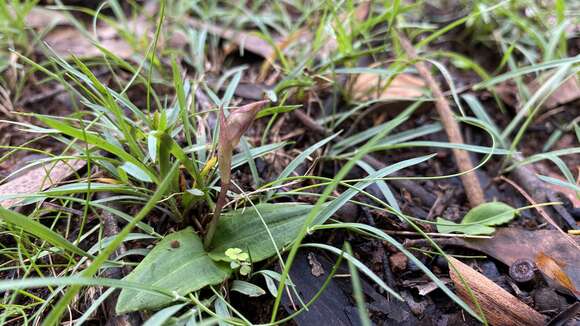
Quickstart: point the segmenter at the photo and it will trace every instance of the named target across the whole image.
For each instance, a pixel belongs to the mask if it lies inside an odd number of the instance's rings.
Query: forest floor
[[[572,1],[294,1],[21,1],[0,1],[0,325],[196,325],[200,324],[395,325],[580,325],[580,3]]]

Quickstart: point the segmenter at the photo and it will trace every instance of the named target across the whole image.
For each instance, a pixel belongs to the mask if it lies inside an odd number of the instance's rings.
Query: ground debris
[[[545,317],[520,301],[516,298],[490,280],[467,265],[452,257],[449,257],[449,263],[450,275],[460,296],[477,311],[476,307],[472,302],[470,291],[476,297],[481,308],[486,318],[491,325],[543,325],[545,321]],[[472,290],[468,291],[466,285]]]
[[[71,161],[59,161],[55,163],[47,163],[29,170],[0,186],[0,205],[6,208],[11,207],[19,203],[26,194],[31,194],[48,189],[50,187],[56,185],[86,165],[85,160],[73,160]],[[1,200],[2,197],[8,195],[22,195],[22,197],[12,198]]]

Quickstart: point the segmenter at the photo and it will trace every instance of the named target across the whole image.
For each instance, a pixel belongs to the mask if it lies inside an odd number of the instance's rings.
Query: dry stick
[[[435,203],[436,197],[414,182],[410,180],[398,179],[395,179],[388,181],[396,187],[400,189],[404,189],[420,199],[423,204],[427,206],[431,206]],[[328,136],[332,133],[323,127],[306,114],[300,110],[294,110],[293,114],[308,128],[324,135]],[[363,156],[363,160],[374,168],[378,170],[386,167],[386,165],[369,154]],[[338,135],[335,139],[339,141],[344,139]],[[397,173],[392,173],[391,176],[397,176]]]
[[[538,173],[532,164],[527,164],[525,165],[518,165],[511,173],[512,177],[518,181],[519,185],[529,193],[531,198],[533,198],[536,202],[541,203],[549,201],[553,201],[553,197],[557,196],[554,191],[546,187],[543,181],[538,178]],[[572,217],[564,215],[567,212],[560,212],[560,210],[555,207],[552,209],[548,208],[544,209],[553,213],[559,213],[563,222],[567,223],[570,228],[576,228],[576,223]],[[513,156],[513,160],[516,162],[520,162],[525,158],[520,154],[518,153]]]
[[[427,66],[419,59],[414,48],[405,36],[399,33],[399,37],[401,45],[409,58],[413,61],[418,72],[425,81],[430,89],[435,99],[435,105],[442,123],[450,142],[456,144],[464,144],[463,138],[458,124],[454,117],[453,113],[448,102]],[[473,165],[469,156],[468,152],[458,149],[452,149],[455,158],[460,172],[464,173],[460,177],[465,188],[466,194],[472,207],[474,207],[485,202],[484,194],[476,174],[473,170]],[[468,173],[463,172],[472,171]]]
[[[565,232],[561,229],[545,211],[543,207],[539,206],[535,206],[535,208],[546,221],[562,234],[562,236],[572,244],[576,249],[580,250],[580,246]],[[501,176],[500,179],[508,183],[524,196],[533,206],[538,204],[533,197],[528,194],[524,189],[517,184],[511,180],[505,177]]]

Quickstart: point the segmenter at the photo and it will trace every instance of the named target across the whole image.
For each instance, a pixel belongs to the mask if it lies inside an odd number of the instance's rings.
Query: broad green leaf
[[[492,226],[506,223],[512,220],[515,216],[517,210],[506,204],[501,202],[492,202],[482,204],[470,210],[465,216],[460,224],[455,223],[441,218],[437,218],[437,228],[439,233],[450,233],[455,232],[473,235],[485,235],[492,234],[495,230]]]
[[[447,234],[452,233],[458,233],[470,235],[487,235],[492,234],[495,230],[495,228],[487,226],[480,224],[464,225],[443,219],[443,218],[438,217],[436,221],[437,223],[437,229],[439,233],[443,233]]]
[[[470,210],[465,216],[462,221],[462,224],[475,223],[482,223],[486,225],[497,225],[509,222],[515,216],[516,210],[510,206],[504,203],[500,202],[492,202],[488,203],[484,203]]]
[[[249,253],[252,262],[257,262],[268,258],[276,254],[276,247],[279,251],[295,239],[307,216],[313,206],[293,203],[279,203],[277,204],[261,204],[251,207],[239,209],[223,214],[217,226],[215,235],[211,244],[212,249],[209,254],[215,260],[230,261],[224,252],[231,248],[240,248],[245,252]],[[275,241],[275,247],[270,234]]]
[[[160,243],[158,243],[155,247],[131,273],[124,278],[124,280],[143,284],[172,291],[180,295],[184,295],[202,288],[208,285],[220,283],[228,277],[230,272],[225,264],[218,264],[211,260],[203,249],[201,241],[191,227],[165,237]],[[124,289],[119,296],[116,308],[117,313],[121,314],[132,311],[160,308],[171,303],[172,300],[164,296],[159,296],[130,289]]]
[[[59,248],[79,255],[91,258],[93,256],[74,245],[57,233],[38,222],[26,216],[4,208],[0,206],[0,219],[1,219],[10,224],[17,226],[26,232]]]

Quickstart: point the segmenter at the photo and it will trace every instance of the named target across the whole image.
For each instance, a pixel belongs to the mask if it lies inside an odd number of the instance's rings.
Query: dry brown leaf
[[[542,107],[549,109],[580,99],[580,84],[576,76],[573,76],[568,79],[545,100]],[[512,81],[508,81],[499,84],[495,87],[495,91],[504,102],[509,105],[516,108],[521,107],[522,103],[516,86]],[[538,90],[549,75],[550,74],[545,74],[528,83],[528,89],[531,95]]]
[[[29,194],[45,190],[54,185],[59,183],[81,168],[85,166],[86,162],[81,160],[73,160],[67,162],[59,161],[55,163],[48,163],[30,170],[10,181],[0,186],[0,197],[7,195]],[[23,200],[20,198],[11,198],[13,199],[0,200],[0,206],[8,208],[17,204]]]
[[[476,311],[478,310],[473,303],[471,296],[463,281],[465,282],[477,300],[486,318],[490,325],[498,326],[525,325],[544,325],[545,321],[545,317],[519,300],[486,277],[473,269],[467,265],[452,257],[448,257],[449,263],[450,276],[456,287],[458,294]]]
[[[273,47],[268,42],[248,31],[238,31],[231,29],[222,27],[194,19],[189,19],[188,22],[192,27],[199,29],[207,29],[208,32],[219,36],[235,44],[239,47],[261,56],[264,58],[270,58],[275,51]]]
[[[542,253],[561,263],[561,267],[564,272],[570,279],[575,289],[580,289],[580,262],[578,249],[563,237],[561,233],[555,230],[541,230],[531,231],[515,228],[498,228],[492,239],[467,239],[461,240],[463,246],[486,253],[487,255],[491,256],[509,266],[519,259],[527,259],[531,261],[535,261],[537,256]],[[577,236],[573,238],[578,244],[580,237]]]
[[[389,85],[387,85],[388,79],[377,74],[367,73],[363,73],[353,77],[351,89],[352,99],[359,101],[366,101],[376,99],[384,100],[411,99],[423,96],[423,90],[426,86],[424,81],[420,78],[410,74],[403,73],[396,76]]]
[[[54,51],[58,56],[66,57],[73,55],[80,57],[93,57],[102,55],[102,52],[88,39],[74,27],[70,26],[56,28],[45,36],[44,40]],[[112,27],[101,27],[98,35],[105,36],[99,39],[100,45],[120,57],[126,59],[130,57],[133,53],[131,46],[121,39],[117,38]]]
[[[549,285],[555,288],[565,292],[569,292],[576,296],[580,296],[580,293],[564,270],[566,264],[558,261],[542,252],[540,252],[536,257],[535,261],[536,265],[541,272],[544,276]]]
[[[59,11],[46,9],[41,7],[36,6],[30,10],[28,14],[25,18],[25,22],[26,26],[37,29],[40,29],[52,26],[65,24],[69,23],[67,17]]]
[[[39,29],[56,26],[45,35],[43,39],[55,52],[58,56],[65,57],[72,55],[80,57],[93,57],[101,55],[101,52],[88,38],[69,22],[67,17],[60,12],[39,7],[35,7],[30,12],[26,18],[26,25],[35,29]],[[130,45],[120,38],[116,30],[111,26],[104,24],[97,24],[96,36],[102,46],[118,56],[125,59],[129,58],[133,54],[133,50]],[[128,23],[132,29],[139,33],[146,31],[148,26],[146,21],[142,16]]]
[[[569,78],[554,91],[546,100],[543,104],[544,107],[550,109],[576,100],[580,98],[580,85],[576,76],[571,76],[573,77]],[[537,79],[531,82],[528,86],[531,94],[535,93],[542,85],[545,80],[551,76],[544,74]]]

